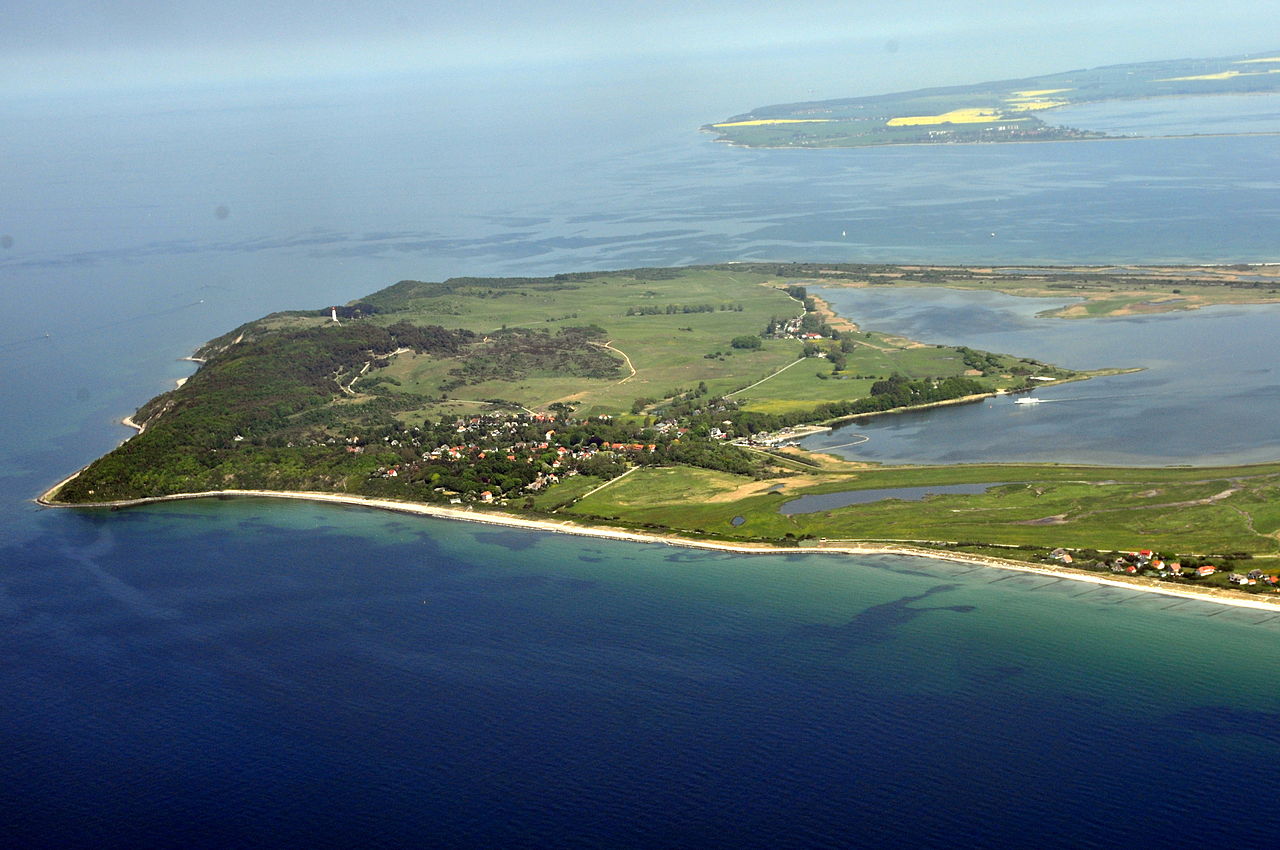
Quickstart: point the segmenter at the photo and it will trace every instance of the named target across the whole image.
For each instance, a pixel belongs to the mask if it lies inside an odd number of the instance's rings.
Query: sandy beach
[[[648,544],[658,544],[750,555],[808,554],[883,555],[920,557],[1043,576],[1101,586],[1263,611],[1280,612],[1280,595],[1269,597],[1248,596],[1227,590],[1181,587],[1142,578],[1109,577],[1079,570],[900,544],[878,544],[834,541],[817,545],[786,547],[759,544],[698,540],[671,535],[645,534],[619,529],[528,518],[496,512],[330,493],[263,490],[228,490],[196,492],[118,501],[72,505],[53,501],[60,489],[79,475],[78,471],[44,492],[34,501],[46,507],[90,509],[117,509],[164,502],[206,498],[246,497],[287,499],[357,506],[455,520]]]

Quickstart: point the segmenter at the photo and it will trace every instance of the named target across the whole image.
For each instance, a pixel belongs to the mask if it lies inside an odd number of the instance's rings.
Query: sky
[[[563,62],[661,62],[681,57],[811,50],[819,57],[842,54],[863,59],[869,87],[851,94],[1024,75],[1099,64],[1264,51],[1280,47],[1274,0],[1169,1],[1085,0],[1069,3],[1034,0],[794,0],[785,4],[722,0],[601,3],[597,0],[485,0],[430,2],[399,0],[94,0],[0,0],[0,97],[84,91],[208,85],[430,72],[451,68],[508,69]]]

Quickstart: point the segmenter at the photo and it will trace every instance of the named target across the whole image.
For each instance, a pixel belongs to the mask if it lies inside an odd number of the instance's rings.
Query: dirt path
[[[574,501],[578,502],[621,480],[642,467],[634,466],[619,475],[603,483],[580,496]]]
[[[636,376],[637,372],[630,358],[626,353],[612,345],[612,340],[604,343],[592,342],[591,344],[614,352],[622,356],[627,366],[631,374],[617,382],[614,386],[627,382]]]
[[[347,394],[354,397],[356,394],[353,389],[356,382],[361,377],[367,373],[371,367],[373,361],[367,361],[357,375],[356,374],[344,389]]]
[[[448,402],[467,403],[500,407],[503,406],[493,402],[478,400],[451,398],[446,401]],[[516,405],[523,411],[531,415],[536,415],[535,411],[521,405]]]
[[[754,383],[735,391],[726,394],[724,398],[728,398],[751,389],[775,377],[782,372],[808,359],[803,357],[789,363],[771,374]]]

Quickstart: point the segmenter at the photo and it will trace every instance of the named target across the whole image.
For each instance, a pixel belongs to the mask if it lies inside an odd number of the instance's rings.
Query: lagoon
[[[1268,461],[1280,457],[1280,435],[1273,423],[1280,420],[1280,386],[1275,329],[1280,318],[1280,305],[1224,306],[1155,315],[1081,320],[1040,318],[1035,315],[1068,301],[928,288],[830,288],[819,292],[837,311],[867,328],[906,335],[912,338],[1027,356],[1073,368],[1142,367],[1144,371],[1034,390],[1034,396],[1052,404],[1017,405],[1002,396],[971,405],[869,418],[800,441],[807,449],[832,451],[845,457],[889,463],[941,463],[1027,461],[1128,465],[1220,465]],[[856,435],[871,438],[850,447]]]

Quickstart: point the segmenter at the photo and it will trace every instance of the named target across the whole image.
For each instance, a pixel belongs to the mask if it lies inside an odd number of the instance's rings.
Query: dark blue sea
[[[348,508],[257,500],[192,502],[110,513],[38,509],[31,497],[128,436],[118,420],[192,369],[181,358],[206,339],[272,310],[341,303],[405,278],[535,273],[741,259],[972,262],[1227,262],[1276,260],[1280,147],[1268,136],[857,151],[746,151],[713,144],[696,126],[759,104],[711,97],[711,77],[634,74],[592,66],[499,79],[459,77],[0,102],[0,293],[0,541],[0,835],[12,847],[455,847],[1264,846],[1273,842],[1267,799],[1280,776],[1279,618],[1274,615],[921,559],[728,555],[501,529]],[[1211,312],[1158,325],[1172,345],[1265,338],[1266,320],[1247,310],[1210,322]],[[1240,443],[1225,454],[1188,430],[1165,455],[1257,460],[1275,437],[1266,424],[1231,432]],[[950,419],[939,414],[881,450],[895,457],[948,443]],[[1179,387],[1174,361],[1137,344],[1114,351]],[[864,304],[886,323],[915,321],[910,304]],[[1065,439],[1069,423],[1039,425],[1038,440]],[[956,438],[968,452],[976,426],[962,425]],[[1250,391],[1275,386],[1257,372]]]

